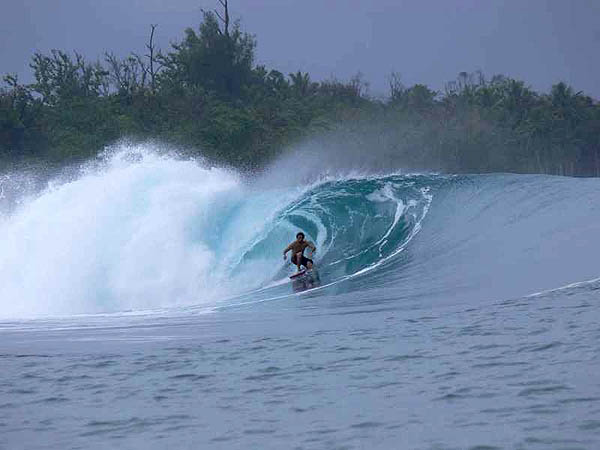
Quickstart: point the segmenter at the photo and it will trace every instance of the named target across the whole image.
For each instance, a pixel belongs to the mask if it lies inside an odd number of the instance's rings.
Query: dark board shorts
[[[314,264],[312,260],[307,258],[303,255],[301,258],[301,262],[300,262],[302,266],[307,267],[307,263],[309,262],[312,264]],[[296,265],[298,264],[297,261],[295,253],[291,258],[291,262]]]

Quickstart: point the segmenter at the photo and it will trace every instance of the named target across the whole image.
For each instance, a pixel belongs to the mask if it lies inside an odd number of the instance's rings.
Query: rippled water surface
[[[128,325],[114,326],[115,318],[83,322],[65,321],[59,330],[56,322],[8,324],[2,330],[0,388],[0,442],[4,448],[240,448],[474,448],[596,448],[600,443],[600,414],[599,283],[594,282],[532,297],[489,303],[482,307],[420,308],[416,301],[402,306],[384,299],[360,307],[362,297],[355,294],[331,298],[299,298],[255,310],[238,310],[188,318],[119,318]]]

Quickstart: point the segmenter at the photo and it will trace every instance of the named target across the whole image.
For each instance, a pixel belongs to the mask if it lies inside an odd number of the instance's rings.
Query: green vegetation
[[[223,12],[206,12],[198,30],[186,29],[184,38],[165,54],[156,50],[153,40],[156,26],[152,26],[146,56],[131,55],[121,60],[108,52],[102,62],[89,63],[81,56],[56,50],[47,55],[35,53],[31,63],[36,82],[23,86],[14,76],[7,75],[0,91],[0,162],[5,167],[37,162],[52,165],[63,165],[88,159],[119,138],[163,140],[216,162],[254,170],[263,166],[289,146],[310,137],[334,135],[366,150],[379,152],[399,167],[464,172],[528,172],[583,176],[600,176],[600,103],[562,83],[553,86],[550,93],[537,93],[520,81],[501,76],[487,80],[480,74],[462,73],[439,94],[422,85],[404,87],[395,73],[391,75],[389,99],[370,98],[360,75],[347,82],[332,80],[316,82],[306,73],[285,74],[254,64],[255,38],[230,21],[226,0],[222,0]]]

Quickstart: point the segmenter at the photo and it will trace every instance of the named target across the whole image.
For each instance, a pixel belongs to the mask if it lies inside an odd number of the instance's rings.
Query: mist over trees
[[[155,47],[153,35],[161,29],[152,24],[145,54],[121,58],[106,52],[102,61],[90,62],[80,55],[53,49],[49,54],[35,53],[30,64],[36,81],[23,85],[15,76],[6,75],[0,93],[0,162],[5,168],[35,161],[50,165],[68,164],[92,158],[107,145],[123,137],[137,140],[157,139],[174,144],[192,155],[199,154],[210,161],[253,170],[262,167],[291,145],[315,136],[335,136],[342,144],[381,154],[388,164],[399,168],[467,172],[495,172],[502,171],[600,177],[600,103],[562,82],[554,85],[549,93],[538,93],[521,81],[498,75],[486,80],[482,73],[462,73],[440,93],[422,85],[404,86],[398,74],[389,75],[390,95],[384,99],[372,98],[360,74],[347,81],[331,80],[315,81],[305,72],[287,74],[255,64],[256,37],[242,30],[239,22],[230,22],[227,0],[219,0],[219,10],[203,11],[203,20],[197,29],[187,28],[182,39],[164,53]]]

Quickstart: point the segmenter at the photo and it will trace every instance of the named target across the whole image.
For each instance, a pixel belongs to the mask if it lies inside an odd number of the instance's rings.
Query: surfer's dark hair
[[[305,234],[303,232],[299,232],[296,234],[296,238],[301,237],[299,236],[305,237]]]

